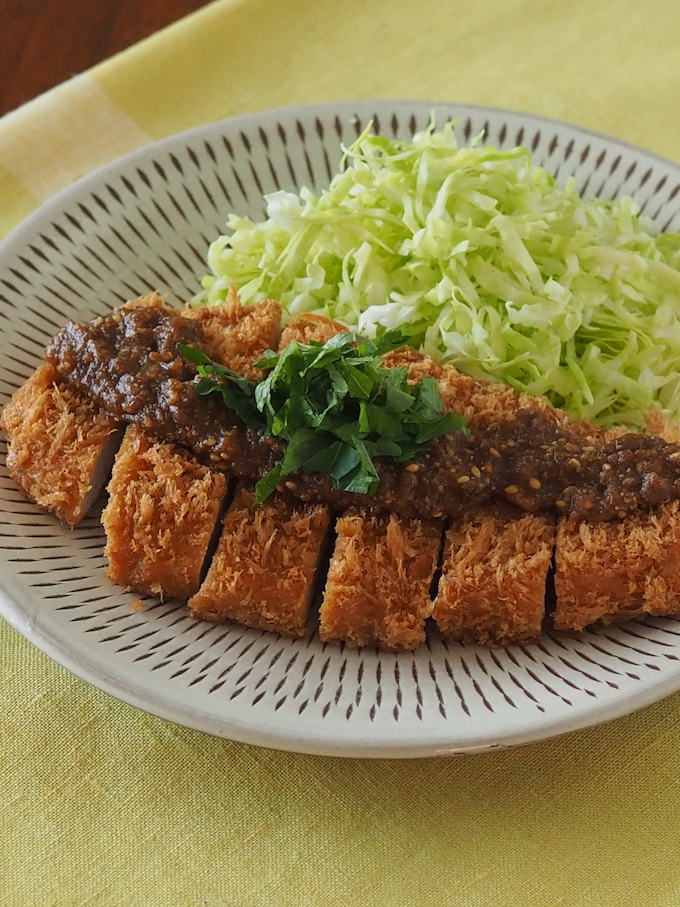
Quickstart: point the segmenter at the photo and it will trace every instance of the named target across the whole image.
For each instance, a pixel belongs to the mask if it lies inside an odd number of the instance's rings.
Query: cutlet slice
[[[254,489],[242,484],[234,501],[225,515],[220,540],[206,577],[198,593],[188,602],[194,616],[214,620],[233,619],[248,626],[275,631],[290,636],[301,636],[306,633],[308,612],[315,588],[315,580],[324,549],[330,522],[330,510],[322,505],[308,505],[275,491],[261,506],[253,507]],[[291,321],[281,335],[279,346],[282,350],[291,340],[324,342],[345,328],[335,322],[319,316],[304,315]]]
[[[362,510],[347,511],[336,522],[337,539],[330,563],[324,595],[320,610],[320,638],[325,641],[342,641],[354,646],[374,645],[393,650],[412,650],[425,641],[425,621],[432,611],[430,587],[437,564],[443,526],[440,522],[401,519],[392,514],[371,515]]]
[[[575,524],[567,520],[560,521],[557,531],[555,586],[556,608],[552,618],[556,629],[582,630],[586,625],[599,621],[606,624],[649,615],[677,614],[680,607],[680,503],[671,502],[651,511],[616,522]]]
[[[487,644],[502,644],[530,639],[540,634],[544,610],[547,575],[550,567],[555,536],[554,525],[550,519],[528,514],[519,518],[502,510],[487,509],[477,511],[453,523],[447,531],[441,574],[433,615],[444,638]]]
[[[199,588],[203,568],[227,489],[227,476],[200,464],[183,450],[171,444],[156,441],[136,426],[129,426],[117,455],[109,489],[109,502],[102,516],[107,538],[105,553],[109,563],[105,573],[109,579],[128,588],[160,596],[187,599]]]
[[[108,478],[122,434],[117,421],[91,402],[70,388],[58,375],[53,365],[46,363],[38,368],[5,406],[0,422],[10,439],[7,460],[8,470],[24,494],[41,507],[52,512],[71,526],[75,526],[86,516]],[[163,299],[155,293],[126,303],[127,307],[163,306]]]
[[[344,641],[353,646],[374,645],[393,650],[413,649],[425,640],[425,622],[432,612],[430,589],[437,564],[443,528],[442,522],[402,518],[393,514],[378,516],[358,507],[340,516],[336,524],[336,542],[330,563],[320,611],[319,633],[323,641]],[[386,357],[386,365],[410,365],[423,359],[409,350]],[[439,375],[440,367],[431,361],[431,369],[422,373]]]
[[[675,501],[661,505],[652,511],[634,515],[617,522],[599,523],[577,523],[566,519],[559,522],[557,532],[555,586],[556,604],[553,620],[556,629],[582,630],[588,624],[598,621],[606,624],[651,615],[657,616],[678,613],[680,604],[680,502]],[[678,442],[678,430],[668,426],[658,412],[651,412],[647,419],[649,431],[672,442]]]
[[[328,507],[307,505],[281,494],[275,494],[259,507],[254,507],[255,494],[252,488],[240,486],[234,500],[225,515],[221,538],[205,579],[199,591],[188,602],[193,616],[211,620],[233,619],[247,626],[278,632],[288,636],[298,637],[305,635],[308,610],[313,593],[315,576],[324,546],[330,519]]]
[[[539,634],[544,613],[546,586],[554,546],[555,528],[552,519],[530,514],[521,515],[510,507],[486,508],[477,509],[452,522],[447,531],[442,564],[442,573],[432,614],[444,638],[490,644],[502,644],[530,638]],[[436,378],[445,408],[464,415],[471,427],[482,429],[521,407],[539,408],[562,423],[566,418],[541,398],[519,395],[506,386],[463,375],[451,366],[441,365],[410,351],[398,351],[385,358],[390,366],[408,366],[410,379],[416,381],[429,374]]]
[[[108,559],[107,577],[125,587],[166,597],[189,598],[198,591],[207,557],[216,533],[229,483],[225,475],[202,465],[187,451],[173,444],[155,440],[139,429],[129,427],[115,462],[109,488],[109,502],[101,517],[107,537],[105,554]],[[233,369],[252,378],[262,374],[251,367],[276,340],[280,326],[280,306],[268,301],[244,308],[233,297],[225,306],[196,310],[185,310],[184,314],[201,322],[207,342],[216,358]]]
[[[15,394],[3,410],[0,425],[6,431],[9,441],[7,464],[10,474],[24,494],[39,506],[53,513],[71,526],[76,526],[87,514],[106,482],[121,435],[116,421],[89,401],[75,393],[59,379],[53,366],[46,363],[36,371]]]

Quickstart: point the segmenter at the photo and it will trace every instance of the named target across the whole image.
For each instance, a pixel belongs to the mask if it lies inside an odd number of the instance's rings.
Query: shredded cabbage
[[[340,171],[318,196],[305,187],[297,194],[281,191],[266,196],[268,220],[259,223],[231,214],[226,225],[230,232],[211,244],[207,261],[212,272],[193,304],[220,304],[233,284],[246,304],[268,296],[280,300],[288,313],[314,312],[328,315],[372,338],[381,331],[410,323],[419,350],[470,374],[502,381],[521,391],[545,396],[574,415],[606,425],[618,423],[642,428],[644,409],[655,405],[674,421],[680,421],[680,234],[661,234],[628,197],[611,202],[580,199],[572,179],[562,189],[547,171],[532,164],[530,153],[522,147],[504,151],[475,142],[459,148],[450,123],[440,131],[430,128],[407,143],[365,133],[345,152]]]

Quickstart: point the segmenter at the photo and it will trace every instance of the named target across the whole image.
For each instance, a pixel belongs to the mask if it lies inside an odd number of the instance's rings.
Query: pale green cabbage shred
[[[317,195],[304,187],[297,194],[281,191],[265,196],[268,219],[259,223],[231,214],[227,222],[229,233],[211,244],[207,261],[211,270],[193,304],[220,304],[233,284],[246,304],[266,297],[280,300],[288,314],[311,312],[327,315],[373,338],[378,330],[411,323],[419,350],[472,375],[492,378],[534,395],[543,395],[572,414],[606,425],[619,423],[642,428],[644,409],[654,405],[673,421],[680,421],[680,234],[661,234],[628,197],[613,202],[580,199],[572,178],[563,188],[521,148],[504,151],[475,142],[459,148],[450,123],[441,130],[427,129],[407,143],[365,133],[346,152],[340,169],[328,188]]]

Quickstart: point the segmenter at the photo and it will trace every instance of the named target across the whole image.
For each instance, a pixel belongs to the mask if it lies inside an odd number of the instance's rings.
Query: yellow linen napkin
[[[510,752],[425,761],[345,761],[272,752],[214,739],[143,714],[90,687],[53,663],[0,620],[0,905],[94,905],[331,907],[335,905],[517,907],[676,907],[680,902],[680,786],[680,695],[606,726]],[[550,0],[432,0],[380,2],[376,0],[221,0],[0,120],[0,232],[6,232],[51,194],[108,160],[152,140],[204,122],[259,109],[324,100],[397,97],[478,103],[552,116],[609,133],[680,161],[680,63],[680,8],[673,0],[601,2]]]

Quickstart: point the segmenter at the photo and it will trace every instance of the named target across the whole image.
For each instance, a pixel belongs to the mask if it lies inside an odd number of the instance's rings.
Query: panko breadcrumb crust
[[[76,526],[84,518],[105,484],[121,435],[116,421],[93,404],[75,393],[59,380],[53,365],[45,364],[39,368],[17,392],[3,410],[0,425],[7,433],[10,443],[7,455],[7,467],[14,480],[28,498],[72,526]]]
[[[105,572],[109,579],[127,588],[156,595],[162,598],[188,598],[198,590],[203,568],[227,489],[226,476],[200,464],[183,450],[171,444],[157,441],[136,426],[129,426],[115,461],[112,477],[108,487],[109,501],[101,516],[107,540],[104,554],[109,562]]]
[[[253,506],[255,495],[253,489],[241,485],[224,518],[221,537],[205,579],[199,590],[187,603],[193,616],[211,620],[233,619],[247,626],[274,631],[293,637],[305,635],[308,610],[314,587],[314,581],[330,522],[328,508],[307,505],[279,493],[258,508]]]
[[[448,639],[469,641],[484,644],[502,644],[527,640],[540,634],[543,620],[547,574],[550,568],[555,536],[554,523],[549,519],[528,514],[518,519],[500,511],[480,511],[454,523],[447,531],[440,582],[433,615],[443,636]]]
[[[432,611],[430,587],[437,564],[443,526],[439,521],[406,520],[391,514],[372,515],[362,510],[354,510],[340,516],[336,524],[337,539],[330,563],[319,619],[320,638],[325,641],[342,641],[354,646],[373,645],[388,649],[414,649],[425,641],[425,621]]]
[[[653,510],[608,523],[575,523],[569,520],[560,520],[558,524],[555,563],[555,589],[557,602],[553,620],[556,629],[579,630],[596,621],[606,624],[649,615],[666,615],[680,612],[680,502],[674,501],[659,506]],[[679,441],[678,429],[669,425],[658,411],[651,410],[646,416],[647,427],[650,432],[673,442]],[[608,433],[613,437],[622,432],[619,428]],[[588,425],[581,428],[586,434]]]
[[[249,306],[242,306],[236,290],[232,287],[224,303],[219,306],[185,309],[182,315],[200,323],[206,340],[213,352],[216,360],[254,382],[262,379],[264,373],[253,366],[267,349],[276,349],[281,329],[281,305],[277,302],[266,299]]]

